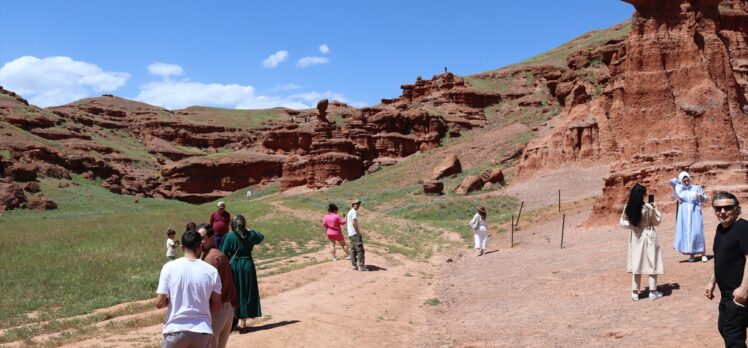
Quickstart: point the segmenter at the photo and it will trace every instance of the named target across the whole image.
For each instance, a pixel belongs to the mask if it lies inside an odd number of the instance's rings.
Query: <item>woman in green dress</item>
[[[255,231],[246,229],[246,219],[241,215],[236,215],[231,221],[231,232],[225,236],[220,248],[221,252],[229,258],[235,286],[239,295],[239,307],[235,309],[235,317],[241,320],[240,327],[246,328],[246,318],[262,317],[256,271],[252,256],[252,251],[254,246],[262,242],[264,238],[262,234]]]

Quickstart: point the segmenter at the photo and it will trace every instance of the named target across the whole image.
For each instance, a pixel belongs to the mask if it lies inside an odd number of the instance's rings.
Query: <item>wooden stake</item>
[[[511,241],[510,248],[513,248],[513,243],[514,225],[514,215],[512,215],[511,230]]]
[[[520,207],[518,215],[515,223],[515,227],[518,228],[519,218],[520,220],[521,214],[523,209],[524,201],[521,202],[521,207]]]
[[[561,191],[559,188],[558,193],[558,211],[561,212]]]
[[[565,213],[563,214],[562,223],[561,240],[561,244],[560,246],[562,250],[563,248],[564,230],[565,226]]]

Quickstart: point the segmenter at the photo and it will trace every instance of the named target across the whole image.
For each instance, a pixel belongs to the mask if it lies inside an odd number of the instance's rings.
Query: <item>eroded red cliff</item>
[[[574,72],[552,86],[564,106],[564,124],[547,137],[531,142],[522,155],[518,174],[519,178],[530,178],[534,172],[573,163],[612,163],[612,169],[605,182],[602,196],[595,205],[593,219],[607,220],[616,217],[634,182],[644,183],[652,191],[664,194],[669,190],[666,180],[684,169],[692,172],[697,181],[711,191],[721,188],[728,188],[744,196],[748,194],[747,157],[746,141],[748,136],[748,1],[631,0],[637,11],[633,16],[631,30],[624,42],[612,42],[600,52],[583,50],[567,59],[568,67]],[[597,67],[583,70],[589,75],[579,76],[578,67],[597,60]]]

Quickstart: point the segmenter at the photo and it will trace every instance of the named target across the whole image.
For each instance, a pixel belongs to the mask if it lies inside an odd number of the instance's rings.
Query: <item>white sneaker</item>
[[[703,255],[701,259],[703,263],[704,262],[708,262],[708,257],[705,255]]]
[[[649,294],[649,299],[652,300],[656,300],[662,297],[663,297],[663,293],[658,291],[650,291]]]
[[[640,298],[638,293],[632,293],[631,296],[632,301],[638,301]]]
[[[348,256],[347,255],[345,259],[347,260],[350,260],[351,258],[351,256],[349,255]]]
[[[688,260],[689,264],[690,263],[696,262],[696,260],[694,256],[690,256]]]

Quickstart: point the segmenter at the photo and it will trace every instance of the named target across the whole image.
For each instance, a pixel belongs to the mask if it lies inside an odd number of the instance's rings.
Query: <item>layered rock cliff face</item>
[[[573,163],[612,162],[611,173],[606,177],[602,196],[594,206],[595,219],[608,220],[619,213],[633,183],[640,182],[661,195],[669,191],[667,180],[683,169],[692,172],[696,182],[706,187],[708,191],[727,188],[743,196],[748,195],[748,150],[746,142],[748,133],[748,1],[629,0],[637,9],[632,20],[632,29],[624,41],[612,42],[595,50],[584,50],[568,57],[569,71],[563,73],[559,83],[548,84],[564,106],[564,123],[549,136],[532,141],[523,153],[517,177],[528,178],[536,171]],[[597,64],[588,76],[581,76],[573,68]]]
[[[35,107],[13,92],[0,88],[0,161],[0,178],[10,193],[0,199],[0,211],[28,205],[18,177],[22,171],[15,164],[27,165],[35,180],[39,177],[69,178],[72,172],[88,178],[102,178],[104,187],[115,193],[170,198],[196,203],[213,200],[245,187],[280,180],[282,189],[305,185],[312,188],[320,188],[359,178],[373,166],[389,165],[417,152],[439,146],[445,135],[459,136],[461,131],[485,124],[484,106],[497,102],[500,96],[466,87],[461,78],[445,72],[429,80],[418,79],[414,85],[403,85],[403,96],[383,101],[380,105],[359,110],[334,101],[310,110],[279,109],[248,111],[196,107],[173,111],[109,95],[81,100],[67,105],[45,109]],[[253,117],[267,118],[267,122],[259,123]]]
[[[501,95],[466,87],[463,79],[447,73],[434,76],[431,80],[417,79],[415,84],[402,86],[403,92],[401,97],[393,99],[383,99],[380,105],[357,110],[349,109],[336,111],[344,124],[340,126],[328,120],[326,107],[318,107],[317,123],[312,129],[283,124],[267,131],[262,145],[274,152],[294,154],[284,163],[281,180],[281,190],[302,185],[312,188],[319,188],[358,178],[375,166],[379,167],[395,163],[400,159],[438,146],[446,135],[459,136],[462,130],[485,126],[486,118],[484,112],[485,107],[496,103],[501,99]],[[289,137],[296,140],[288,141],[278,141]]]

